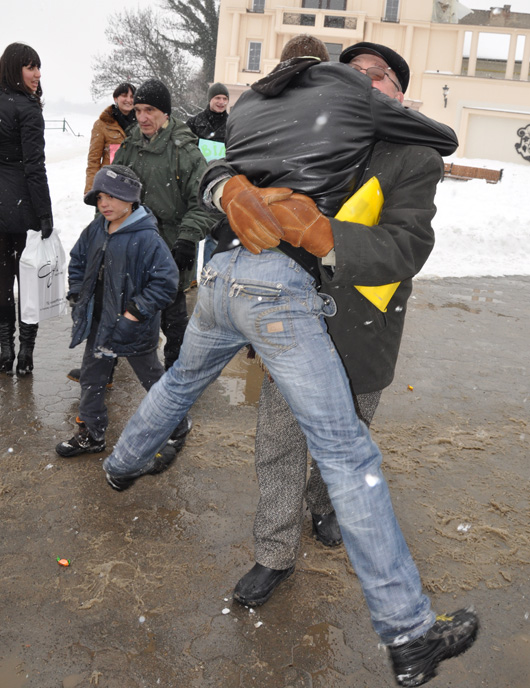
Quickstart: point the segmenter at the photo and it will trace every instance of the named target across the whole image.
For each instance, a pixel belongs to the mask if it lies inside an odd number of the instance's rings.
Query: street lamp
[[[444,108],[448,107],[447,106],[448,94],[450,89],[449,88],[447,84],[445,85],[444,85],[442,89],[444,102]]]

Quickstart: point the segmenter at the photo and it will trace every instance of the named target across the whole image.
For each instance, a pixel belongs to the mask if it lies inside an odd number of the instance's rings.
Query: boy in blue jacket
[[[105,393],[117,357],[126,357],[144,389],[149,390],[165,373],[157,355],[161,310],[175,299],[179,277],[178,269],[169,249],[159,234],[156,220],[148,207],[140,205],[141,182],[133,171],[123,165],[107,165],[95,175],[92,189],[84,197],[85,204],[97,206],[99,214],[83,232],[70,253],[68,298],[73,306],[72,348],[86,340],[80,378],[81,394],[78,419],[79,430],[71,439],[56,445],[56,452],[65,458],[87,453],[98,453],[105,449],[105,433],[108,423]],[[182,446],[192,422],[186,417],[179,425],[157,459],[154,472],[159,472],[168,466]]]

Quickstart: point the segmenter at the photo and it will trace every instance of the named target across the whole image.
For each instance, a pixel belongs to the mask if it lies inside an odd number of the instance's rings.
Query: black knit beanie
[[[223,83],[217,82],[211,85],[208,90],[207,95],[207,100],[209,104],[212,98],[218,95],[223,95],[229,98],[229,93],[227,88]]]
[[[134,96],[134,104],[145,104],[157,108],[167,115],[171,115],[171,95],[164,83],[156,79],[149,79],[142,84],[137,90]]]

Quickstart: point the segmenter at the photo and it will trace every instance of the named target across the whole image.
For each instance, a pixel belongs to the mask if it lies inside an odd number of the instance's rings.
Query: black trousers
[[[186,296],[183,291],[179,291],[174,301],[161,312],[161,328],[167,340],[164,349],[164,366],[167,371],[178,358],[188,322],[188,317],[186,300]]]
[[[112,376],[116,358],[97,358],[94,354],[94,348],[98,325],[94,322],[86,343],[81,369],[80,381],[81,389],[81,396],[79,408],[79,418],[85,423],[93,437],[98,440],[103,440],[108,424],[108,414],[105,402],[106,387]],[[158,359],[157,350],[145,354],[125,357],[142,385],[147,392],[162,376],[165,371]]]
[[[16,319],[15,308],[14,286],[15,278],[19,283],[19,265],[20,257],[25,247],[26,241],[26,232],[16,233],[2,233],[0,235],[0,321],[15,323]]]

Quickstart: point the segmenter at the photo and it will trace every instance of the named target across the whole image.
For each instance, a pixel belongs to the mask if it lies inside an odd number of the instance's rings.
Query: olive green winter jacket
[[[157,132],[151,139],[146,139],[137,124],[117,152],[113,163],[127,165],[135,171],[142,183],[142,203],[150,208],[157,220],[161,236],[172,250],[178,238],[197,243],[204,238],[218,218],[198,207],[197,192],[200,178],[207,165],[197,146],[197,139],[184,123],[171,115],[166,125]],[[194,277],[194,269],[182,275],[179,288],[184,289]]]

